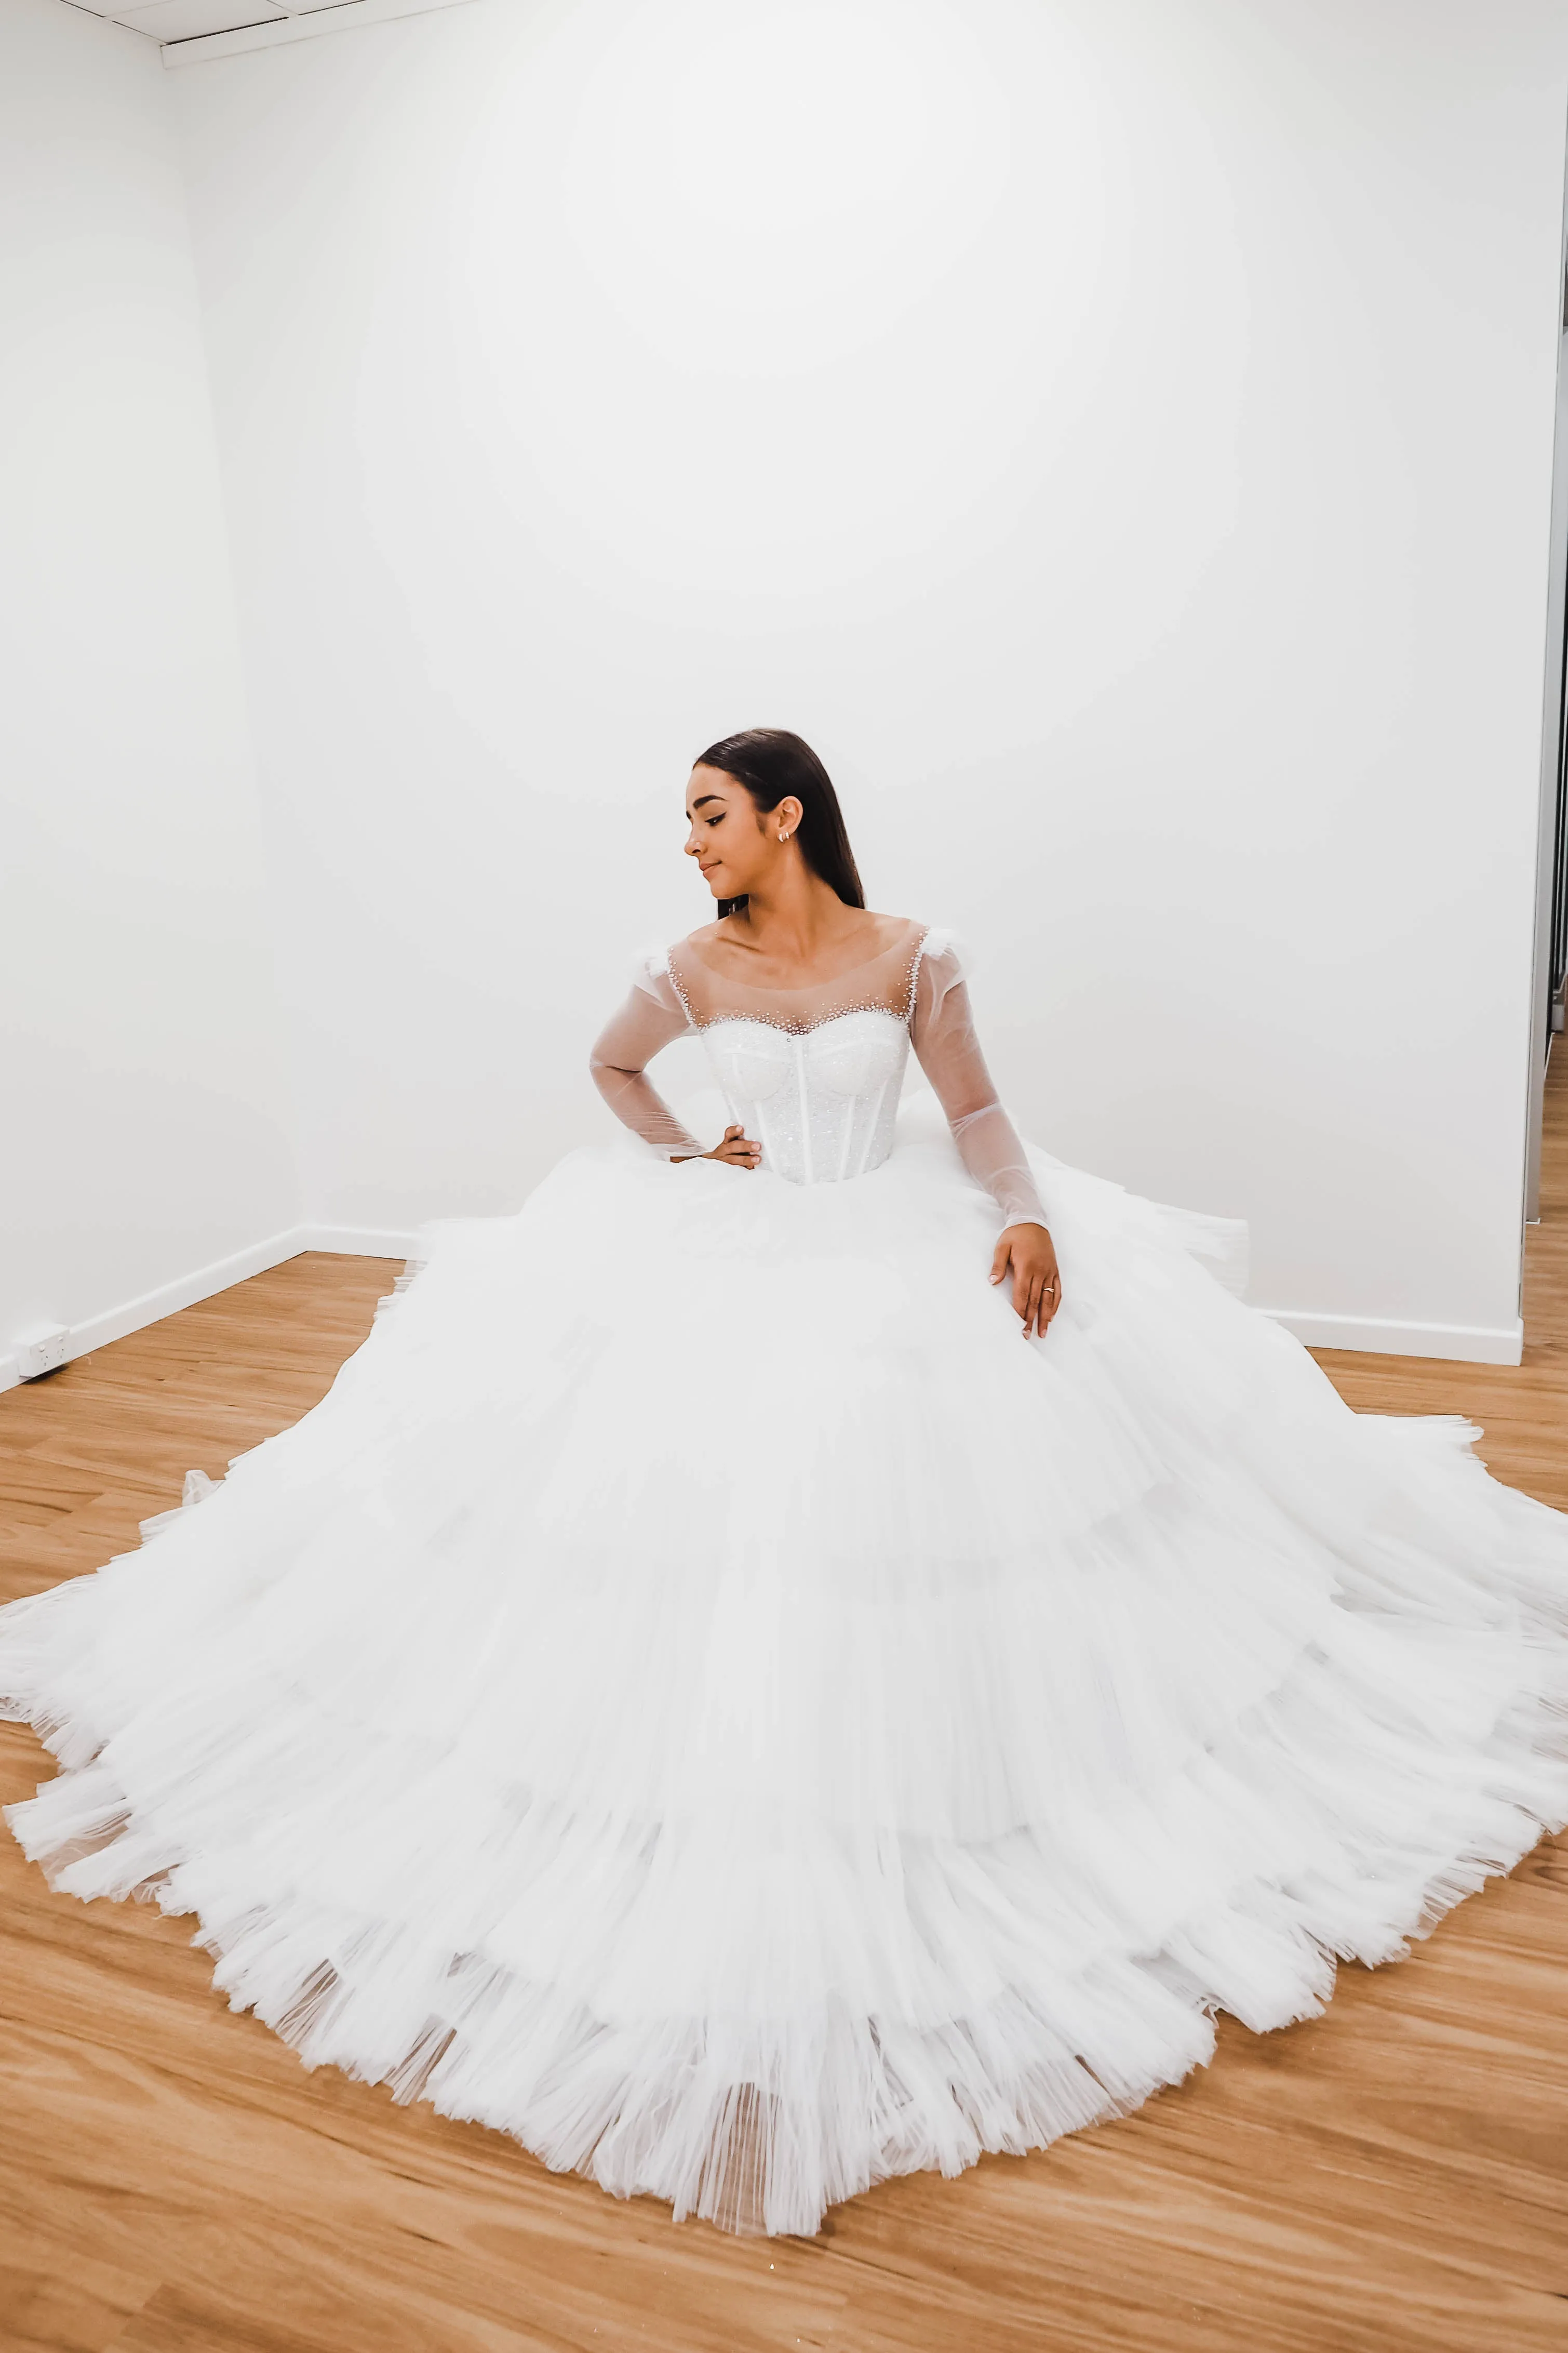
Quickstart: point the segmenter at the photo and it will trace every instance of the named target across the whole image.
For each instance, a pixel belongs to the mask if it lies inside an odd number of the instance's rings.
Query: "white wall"
[[[1547,0],[476,0],[470,7],[176,73],[297,1059],[309,1215],[355,1227],[510,1206],[564,1145],[603,1128],[583,1057],[633,949],[702,919],[705,902],[679,854],[687,762],[714,734],[757,721],[800,728],[839,779],[875,904],[958,920],[975,944],[994,1058],[1026,1127],[1058,1152],[1155,1195],[1253,1220],[1260,1301],[1367,1324],[1368,1341],[1507,1353],[1516,1304],[1568,15]]]
[[[81,1345],[124,1326],[126,1304],[173,1283],[186,1297],[200,1270],[294,1224],[300,1213],[264,910],[255,797],[197,303],[167,77],[153,43],[50,0],[7,0],[0,12],[0,702],[5,737],[0,887],[0,1377],[17,1333],[36,1319],[69,1326]]]

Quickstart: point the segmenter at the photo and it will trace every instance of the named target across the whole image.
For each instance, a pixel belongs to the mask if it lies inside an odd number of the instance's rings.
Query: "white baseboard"
[[[310,1245],[300,1239],[305,1229],[291,1228],[121,1303],[69,1329],[65,1360],[76,1359],[288,1260]],[[0,1391],[16,1385],[18,1377],[14,1357],[0,1357]]]
[[[65,1361],[72,1361],[306,1251],[405,1260],[412,1254],[417,1239],[415,1231],[303,1224],[290,1228],[69,1328]],[[0,1393],[17,1385],[19,1377],[13,1356],[0,1356]]]
[[[337,1254],[369,1256],[405,1260],[413,1254],[418,1240],[417,1229],[385,1229],[322,1224],[300,1228],[299,1249]]]
[[[1521,1319],[1505,1327],[1482,1327],[1267,1308],[1261,1310],[1310,1347],[1509,1366],[1521,1363],[1523,1330]]]

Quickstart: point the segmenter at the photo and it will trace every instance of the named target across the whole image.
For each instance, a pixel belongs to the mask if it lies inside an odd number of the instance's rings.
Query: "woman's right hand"
[[[733,1166],[752,1169],[760,1166],[762,1146],[745,1136],[743,1129],[740,1124],[732,1124],[727,1127],[721,1142],[706,1154],[681,1156],[693,1158],[700,1157]]]

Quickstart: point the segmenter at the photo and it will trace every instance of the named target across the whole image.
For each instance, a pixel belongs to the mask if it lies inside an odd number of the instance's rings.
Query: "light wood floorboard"
[[[148,1908],[54,1897],[6,1837],[0,1841],[0,2343],[7,2353],[1568,2353],[1568,1841],[1548,1841],[1392,1969],[1346,1969],[1325,2017],[1261,2040],[1226,2021],[1215,2064],[1129,2118],[1025,2159],[989,2159],[954,2183],[924,2175],[888,2185],[835,2212],[815,2242],[738,2241],[546,2170],[510,2141],[300,2063],[256,2021],[227,2011],[184,1923]],[[0,1399],[0,1591],[6,1599],[91,1568],[136,1542],[136,1520],[174,1504],[189,1466],[220,1476],[229,1458],[291,1422],[321,1396],[398,1270],[387,1263],[305,1255]],[[1472,1415],[1495,1473],[1568,1508],[1568,1055],[1550,1088],[1544,1221],[1529,1240],[1526,1363],[1517,1370],[1326,1353],[1321,1361],[1358,1408]],[[0,1725],[0,1800],[26,1795],[48,1762],[28,1731]]]

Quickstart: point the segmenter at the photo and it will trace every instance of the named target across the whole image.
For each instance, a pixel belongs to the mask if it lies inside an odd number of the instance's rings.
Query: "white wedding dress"
[[[1353,1415],[1299,1345],[1224,1288],[1239,1229],[1161,1208],[1021,1146],[985,1076],[952,946],[911,925],[859,972],[793,997],[726,987],[692,942],[649,965],[595,1053],[599,1082],[636,1134],[567,1156],[515,1216],[433,1228],[427,1259],[317,1409],[109,1567],[0,1611],[0,1694],[54,1748],[62,1769],[9,1820],[57,1887],[83,1897],[143,1892],[196,1919],[220,1989],[320,2062],[510,2132],[546,2161],[733,2227],[810,2233],[827,2206],[890,2174],[1026,2148],[1131,2107],[1210,2055],[1217,2007],[1264,2031],[1318,2010],[1342,1956],[1381,1963],[1568,1815],[1568,1520],[1487,1477],[1462,1422]],[[642,1076],[652,1051],[697,1027],[731,1113],[764,1147],[760,1172],[669,1159],[694,1142]],[[998,1228],[1042,1203],[1060,1255],[1065,1304],[1037,1342],[986,1278]],[[941,1104],[899,1103],[911,1037]]]

